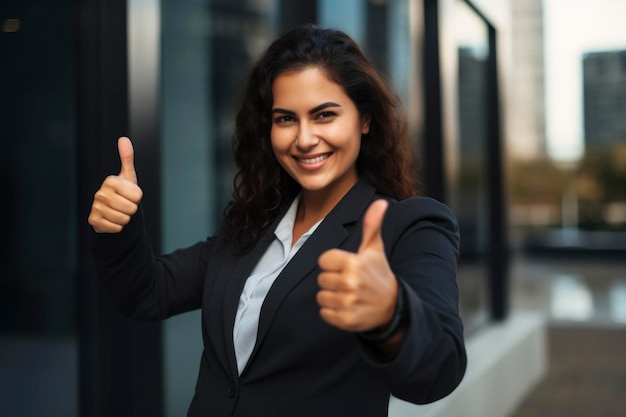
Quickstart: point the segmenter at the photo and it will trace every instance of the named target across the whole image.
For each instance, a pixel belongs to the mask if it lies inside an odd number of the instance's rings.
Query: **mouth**
[[[294,157],[297,161],[303,164],[315,164],[323,161],[329,158],[331,154],[332,153],[326,153],[314,157],[308,158]]]

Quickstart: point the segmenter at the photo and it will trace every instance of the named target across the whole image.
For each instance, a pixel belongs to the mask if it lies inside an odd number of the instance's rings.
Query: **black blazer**
[[[241,376],[237,371],[232,332],[240,294],[245,281],[274,237],[273,231],[282,215],[275,221],[252,251],[245,255],[237,255],[223,234],[164,256],[154,257],[143,228],[142,216],[139,212],[120,234],[93,234],[94,255],[99,274],[127,315],[144,319],[160,319],[202,307],[202,331],[204,346],[195,393],[188,416],[387,416],[389,394],[414,403],[432,402],[450,393],[462,379],[466,364],[462,325],[458,309],[458,291],[455,279],[459,240],[457,222],[447,207],[429,198],[414,198],[398,202],[391,200],[381,229],[389,262],[402,287],[408,309],[408,331],[393,358],[380,359],[367,343],[354,334],[333,327],[321,319],[316,301],[318,268],[316,259],[329,248],[356,251],[360,245],[364,212],[372,201],[381,198],[370,185],[359,182],[335,207],[276,279],[262,306],[256,346]]]

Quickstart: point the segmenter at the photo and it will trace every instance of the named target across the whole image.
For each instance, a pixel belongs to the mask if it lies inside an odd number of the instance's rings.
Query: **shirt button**
[[[236,392],[236,387],[232,384],[231,383],[228,387],[228,394],[229,398],[233,398],[235,396]]]

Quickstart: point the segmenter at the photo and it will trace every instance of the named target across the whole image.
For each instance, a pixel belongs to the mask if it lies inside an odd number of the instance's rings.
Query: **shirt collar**
[[[288,210],[283,217],[276,228],[275,233],[276,237],[282,242],[284,247],[290,247],[293,235],[293,229],[301,194],[298,194],[291,204]]]

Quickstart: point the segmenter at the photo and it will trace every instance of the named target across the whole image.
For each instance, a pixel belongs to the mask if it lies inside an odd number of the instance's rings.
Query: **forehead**
[[[307,67],[301,70],[285,72],[278,75],[272,84],[273,106],[281,107],[294,106],[316,105],[329,100],[340,102],[340,104],[351,101],[344,91],[342,86],[331,80],[322,69],[315,67]]]

